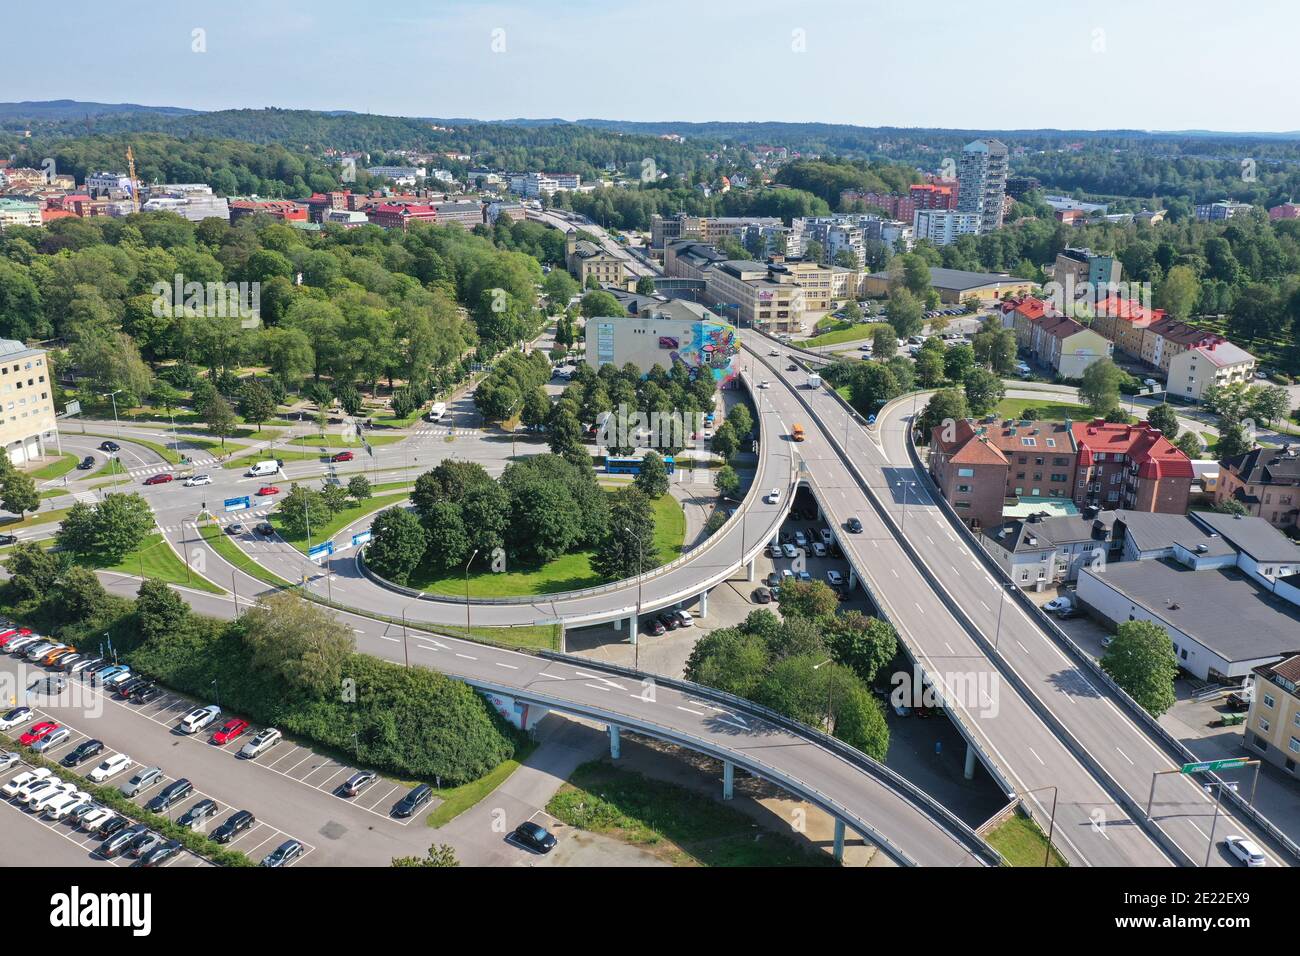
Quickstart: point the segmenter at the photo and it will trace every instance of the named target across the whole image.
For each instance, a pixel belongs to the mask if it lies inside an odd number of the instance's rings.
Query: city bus
[[[643,457],[619,457],[609,456],[606,460],[606,473],[611,474],[626,474],[639,475]],[[663,456],[663,461],[668,475],[674,474],[675,465],[673,456]]]

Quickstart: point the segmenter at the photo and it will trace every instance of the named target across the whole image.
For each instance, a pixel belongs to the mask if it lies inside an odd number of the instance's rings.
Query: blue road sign
[[[308,554],[309,559],[315,562],[319,563],[322,559],[333,555],[335,549],[332,540],[313,547],[309,549]]]
[[[372,536],[370,530],[368,530],[352,535],[352,547],[358,547],[370,541]]]
[[[224,503],[225,511],[230,512],[251,508],[251,500],[250,496],[244,496],[235,498],[225,499]]]

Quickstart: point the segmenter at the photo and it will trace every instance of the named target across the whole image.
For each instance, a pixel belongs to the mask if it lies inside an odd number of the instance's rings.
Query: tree
[[[766,642],[758,633],[746,633],[750,629],[720,628],[706,635],[696,643],[686,663],[685,674],[688,680],[744,697],[751,700],[770,663]]]
[[[643,457],[639,472],[634,481],[635,485],[650,499],[657,499],[668,492],[669,480],[666,466],[660,455],[653,451],[648,451]]]
[[[1286,388],[1274,385],[1254,387],[1250,393],[1250,412],[1253,417],[1270,424],[1288,416],[1291,410],[1289,393]]]
[[[342,684],[343,666],[354,651],[354,638],[350,628],[342,624],[331,612],[287,589],[263,597],[242,617],[243,641],[250,654],[252,667],[278,677],[286,683],[290,691],[302,691],[318,697],[338,693]]]
[[[285,532],[290,538],[309,539],[311,527],[323,528],[330,519],[332,512],[321,493],[293,482],[289,493],[281,500],[278,511]]]
[[[239,394],[239,412],[247,422],[252,422],[260,432],[264,422],[274,415],[276,403],[270,391],[263,385],[255,380],[249,380],[241,386]]]
[[[916,356],[915,367],[918,384],[923,388],[933,388],[943,383],[945,376],[945,369],[944,356],[940,353],[933,350],[921,349]]]
[[[724,421],[722,425],[716,430],[711,443],[712,451],[720,456],[724,462],[728,462],[739,452],[739,439],[730,421]]]
[[[592,567],[605,578],[612,580],[628,578],[652,569],[660,563],[655,549],[653,512],[650,500],[641,490],[633,486],[621,489],[613,495],[607,529],[597,544],[591,560]]]
[[[989,370],[976,366],[966,373],[964,381],[964,392],[971,411],[976,416],[986,415],[992,412],[1002,399],[1005,391],[1002,379]]]
[[[471,549],[480,551],[486,556],[496,548],[504,547],[511,520],[511,502],[505,490],[494,481],[486,484],[475,485],[467,489],[461,502],[461,516]]]
[[[567,552],[579,537],[583,524],[581,511],[569,489],[555,482],[536,477],[525,481],[510,489],[510,528],[507,537],[512,555],[526,564],[541,564],[552,560]]]
[[[155,526],[153,513],[148,504],[139,494],[107,494],[100,503],[92,507],[79,502],[71,508],[61,524],[57,537],[60,547],[80,556],[94,557],[110,564],[118,563],[127,554],[137,549]]]
[[[725,465],[716,471],[714,478],[714,485],[721,497],[733,497],[740,487],[740,480],[735,470],[729,465]]]
[[[1096,416],[1103,417],[1118,406],[1120,401],[1120,385],[1124,378],[1124,374],[1110,358],[1102,358],[1089,366],[1084,372],[1079,390],[1080,396]]]
[[[872,361],[859,363],[850,382],[850,396],[853,406],[864,414],[869,415],[874,413],[884,404],[898,395],[901,391],[895,378],[889,367],[881,362]]]
[[[891,293],[888,309],[888,321],[893,328],[897,338],[907,338],[920,332],[924,324],[923,306],[916,296],[905,288],[900,288]]]
[[[882,324],[873,327],[872,348],[872,354],[879,359],[886,359],[893,356],[897,350],[897,340],[892,326]]]
[[[235,414],[228,401],[222,395],[215,395],[208,404],[204,414],[204,418],[210,433],[220,438],[223,448],[227,437],[234,434],[237,426],[237,420]]]
[[[140,585],[135,604],[135,618],[141,634],[147,642],[182,633],[189,627],[191,614],[190,608],[176,591],[164,582],[156,579],[148,578]]]
[[[1167,711],[1175,702],[1174,681],[1179,671],[1171,640],[1167,631],[1152,621],[1134,620],[1121,623],[1115,638],[1102,656],[1100,663],[1104,671],[1155,718]]]
[[[947,349],[943,354],[944,369],[946,377],[953,382],[962,382],[967,372],[977,364],[973,347],[963,343]]]
[[[371,539],[365,553],[367,565],[382,577],[401,585],[406,584],[412,571],[419,565],[425,554],[427,543],[425,529],[414,513],[404,508],[393,507],[380,512],[371,525]]]
[[[462,519],[460,505],[452,501],[438,501],[431,505],[427,512],[421,514],[421,520],[426,535],[425,556],[430,565],[437,570],[444,571],[463,566],[470,553],[470,539]]]
[[[410,856],[392,858],[392,867],[456,867],[460,865],[453,848],[446,844],[431,845],[424,858]]]
[[[648,296],[654,295],[656,290],[655,281],[653,276],[642,276],[637,279],[636,286],[636,294]]]
[[[626,310],[612,294],[600,289],[585,292],[580,303],[580,312],[584,318],[603,317],[623,317],[627,314]]]
[[[804,581],[794,580],[781,585],[781,611],[786,618],[799,617],[811,620],[819,620],[835,614],[838,606],[838,594],[823,581],[818,580]]]
[[[827,618],[823,623],[823,636],[836,661],[849,668],[867,683],[873,682],[877,673],[892,661],[897,652],[897,635],[892,625],[880,618],[867,616],[855,611]]]
[[[1146,420],[1154,428],[1158,429],[1170,442],[1175,442],[1179,433],[1179,425],[1177,415],[1174,409],[1168,403],[1163,403],[1149,410]]]
[[[1249,511],[1245,505],[1233,498],[1224,498],[1216,503],[1212,509],[1216,513],[1245,517],[1249,515]]]
[[[36,541],[20,541],[11,550],[4,561],[4,566],[11,576],[7,586],[11,595],[21,601],[42,599],[53,590],[56,581],[63,570],[64,564],[59,555],[42,547]]]
[[[1200,296],[1201,288],[1200,281],[1192,267],[1185,265],[1176,265],[1167,272],[1159,287],[1158,304],[1173,318],[1186,321]]]
[[[0,504],[5,510],[25,517],[25,512],[38,510],[41,499],[34,480],[30,475],[13,469],[0,481]]]
[[[921,435],[921,440],[927,444],[931,439],[933,430],[946,423],[955,423],[970,417],[970,411],[964,391],[952,388],[940,390],[934,394],[922,412],[917,423],[917,428]]]
[[[1205,452],[1199,436],[1195,432],[1189,431],[1180,435],[1174,444],[1191,459],[1200,459]]]
[[[1237,422],[1221,422],[1219,428],[1219,438],[1215,450],[1218,460],[1224,460],[1234,458],[1246,454],[1252,450],[1253,443],[1244,426]]]
[[[358,503],[368,500],[372,495],[372,491],[371,482],[363,475],[354,475],[349,480],[347,486],[347,492],[350,497]]]

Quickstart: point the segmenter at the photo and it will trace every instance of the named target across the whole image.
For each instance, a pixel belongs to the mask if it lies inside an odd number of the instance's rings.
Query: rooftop
[[[1208,511],[1202,511],[1191,514],[1193,520],[1217,534],[1234,548],[1246,554],[1258,562],[1300,562],[1300,547],[1266,520],[1258,517],[1231,515]]]
[[[1092,464],[1096,455],[1108,453],[1122,455],[1137,463],[1139,478],[1193,478],[1193,471],[1190,460],[1183,452],[1166,439],[1160,431],[1143,422],[1132,425],[1120,423],[1108,423],[1101,418],[1088,422],[1073,423],[1073,432],[1079,447],[1079,464],[1081,468]]]

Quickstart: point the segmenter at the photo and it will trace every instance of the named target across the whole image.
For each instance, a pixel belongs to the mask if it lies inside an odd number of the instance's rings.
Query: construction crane
[[[140,211],[139,189],[139,183],[136,174],[135,162],[132,148],[128,145],[126,152],[126,156],[128,165],[128,174],[130,179],[131,185],[133,209],[136,213]]]

